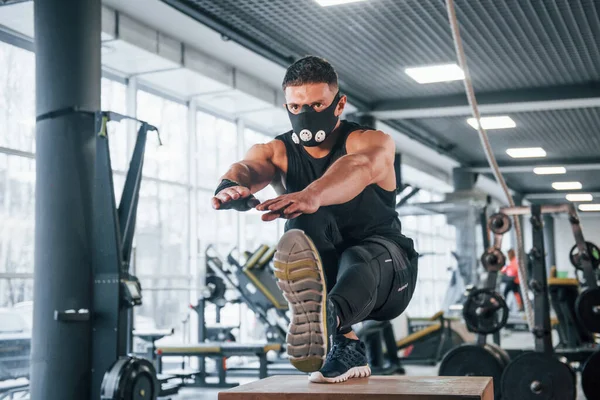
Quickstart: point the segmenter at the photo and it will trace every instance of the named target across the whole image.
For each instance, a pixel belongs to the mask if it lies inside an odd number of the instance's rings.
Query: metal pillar
[[[554,234],[555,230],[554,225],[554,217],[550,214],[543,214],[543,220],[544,244],[546,255],[545,253],[546,261],[547,273],[549,273],[552,266],[556,266],[555,237]]]
[[[533,330],[536,351],[545,353],[551,355],[553,351],[550,320],[550,307],[547,282],[547,275],[544,252],[544,237],[543,222],[540,205],[531,205],[531,212],[532,238],[533,246],[531,252],[533,262],[533,269],[529,284],[535,295],[534,303],[535,315],[535,324]]]
[[[69,323],[54,320],[55,310],[91,309],[92,279],[92,204],[95,150],[94,116],[76,112],[76,109],[95,111],[100,108],[101,58],[101,0],[74,1],[54,0],[34,0],[36,68],[36,110],[38,117],[36,129],[36,211],[33,327],[30,388],[32,399],[82,400],[90,397],[91,365],[90,357],[91,339],[90,322]]]

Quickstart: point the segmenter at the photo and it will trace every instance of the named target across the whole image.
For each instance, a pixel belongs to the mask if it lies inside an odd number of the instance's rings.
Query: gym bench
[[[183,344],[175,346],[161,346],[156,349],[157,365],[157,369],[158,373],[162,373],[162,357],[176,356],[206,358],[213,358],[216,362],[218,374],[218,383],[214,384],[206,382],[206,371],[169,371],[168,374],[184,379],[193,379],[193,384],[185,383],[185,386],[192,387],[233,387],[239,385],[236,383],[227,383],[226,378],[227,371],[225,364],[226,358],[233,356],[256,356],[259,360],[259,367],[258,374],[260,379],[266,378],[268,373],[268,365],[266,356],[269,351],[274,351],[279,352],[281,349],[281,345],[277,343],[266,343],[244,344],[232,342],[222,343],[217,343],[205,342],[207,343],[189,344]]]

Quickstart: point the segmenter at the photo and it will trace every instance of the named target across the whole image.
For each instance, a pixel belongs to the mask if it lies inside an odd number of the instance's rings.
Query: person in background
[[[503,295],[505,299],[510,292],[513,292],[519,309],[519,311],[523,311],[523,306],[520,289],[519,282],[520,284],[518,273],[518,261],[514,249],[509,249],[508,253],[509,263],[505,266],[504,266],[500,272],[505,276],[503,280],[506,284]]]

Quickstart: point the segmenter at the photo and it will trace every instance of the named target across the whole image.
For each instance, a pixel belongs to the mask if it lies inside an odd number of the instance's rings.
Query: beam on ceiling
[[[165,3],[221,34],[224,40],[232,40],[267,59],[286,68],[301,56],[292,52],[288,54],[282,54],[256,38],[245,32],[236,28],[226,21],[220,20],[205,12],[199,7],[194,7],[181,0],[161,0]],[[350,103],[358,109],[362,111],[370,110],[372,108],[370,103],[348,90],[342,88],[343,93],[347,95]]]
[[[596,107],[600,107],[600,82],[595,81],[584,84],[547,87],[477,93],[477,100],[481,114],[491,114],[553,110]],[[471,110],[464,93],[442,96],[410,98],[383,101],[375,104],[369,114],[381,119],[400,119],[463,116],[471,116]]]
[[[455,144],[445,143],[433,133],[423,127],[415,121],[393,121],[391,120],[384,123],[404,134],[410,138],[422,144],[427,146],[441,154],[445,155],[455,160],[460,162],[456,155],[451,152],[455,148]]]
[[[516,173],[531,172],[534,168],[541,167],[564,167],[568,172],[573,171],[600,170],[600,163],[597,157],[593,159],[569,160],[558,160],[518,161],[509,163],[499,164],[500,171],[504,173]],[[481,164],[464,168],[470,171],[478,173],[491,173],[492,171],[488,164]]]

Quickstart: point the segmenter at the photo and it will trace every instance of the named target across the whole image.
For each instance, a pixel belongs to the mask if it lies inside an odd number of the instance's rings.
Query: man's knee
[[[296,218],[290,220],[286,222],[285,230],[296,229],[304,231],[313,241],[318,246],[321,241],[325,239],[330,239],[330,232],[337,229],[337,227],[335,219],[331,213],[325,209],[321,208],[316,212],[312,214],[303,214]]]

